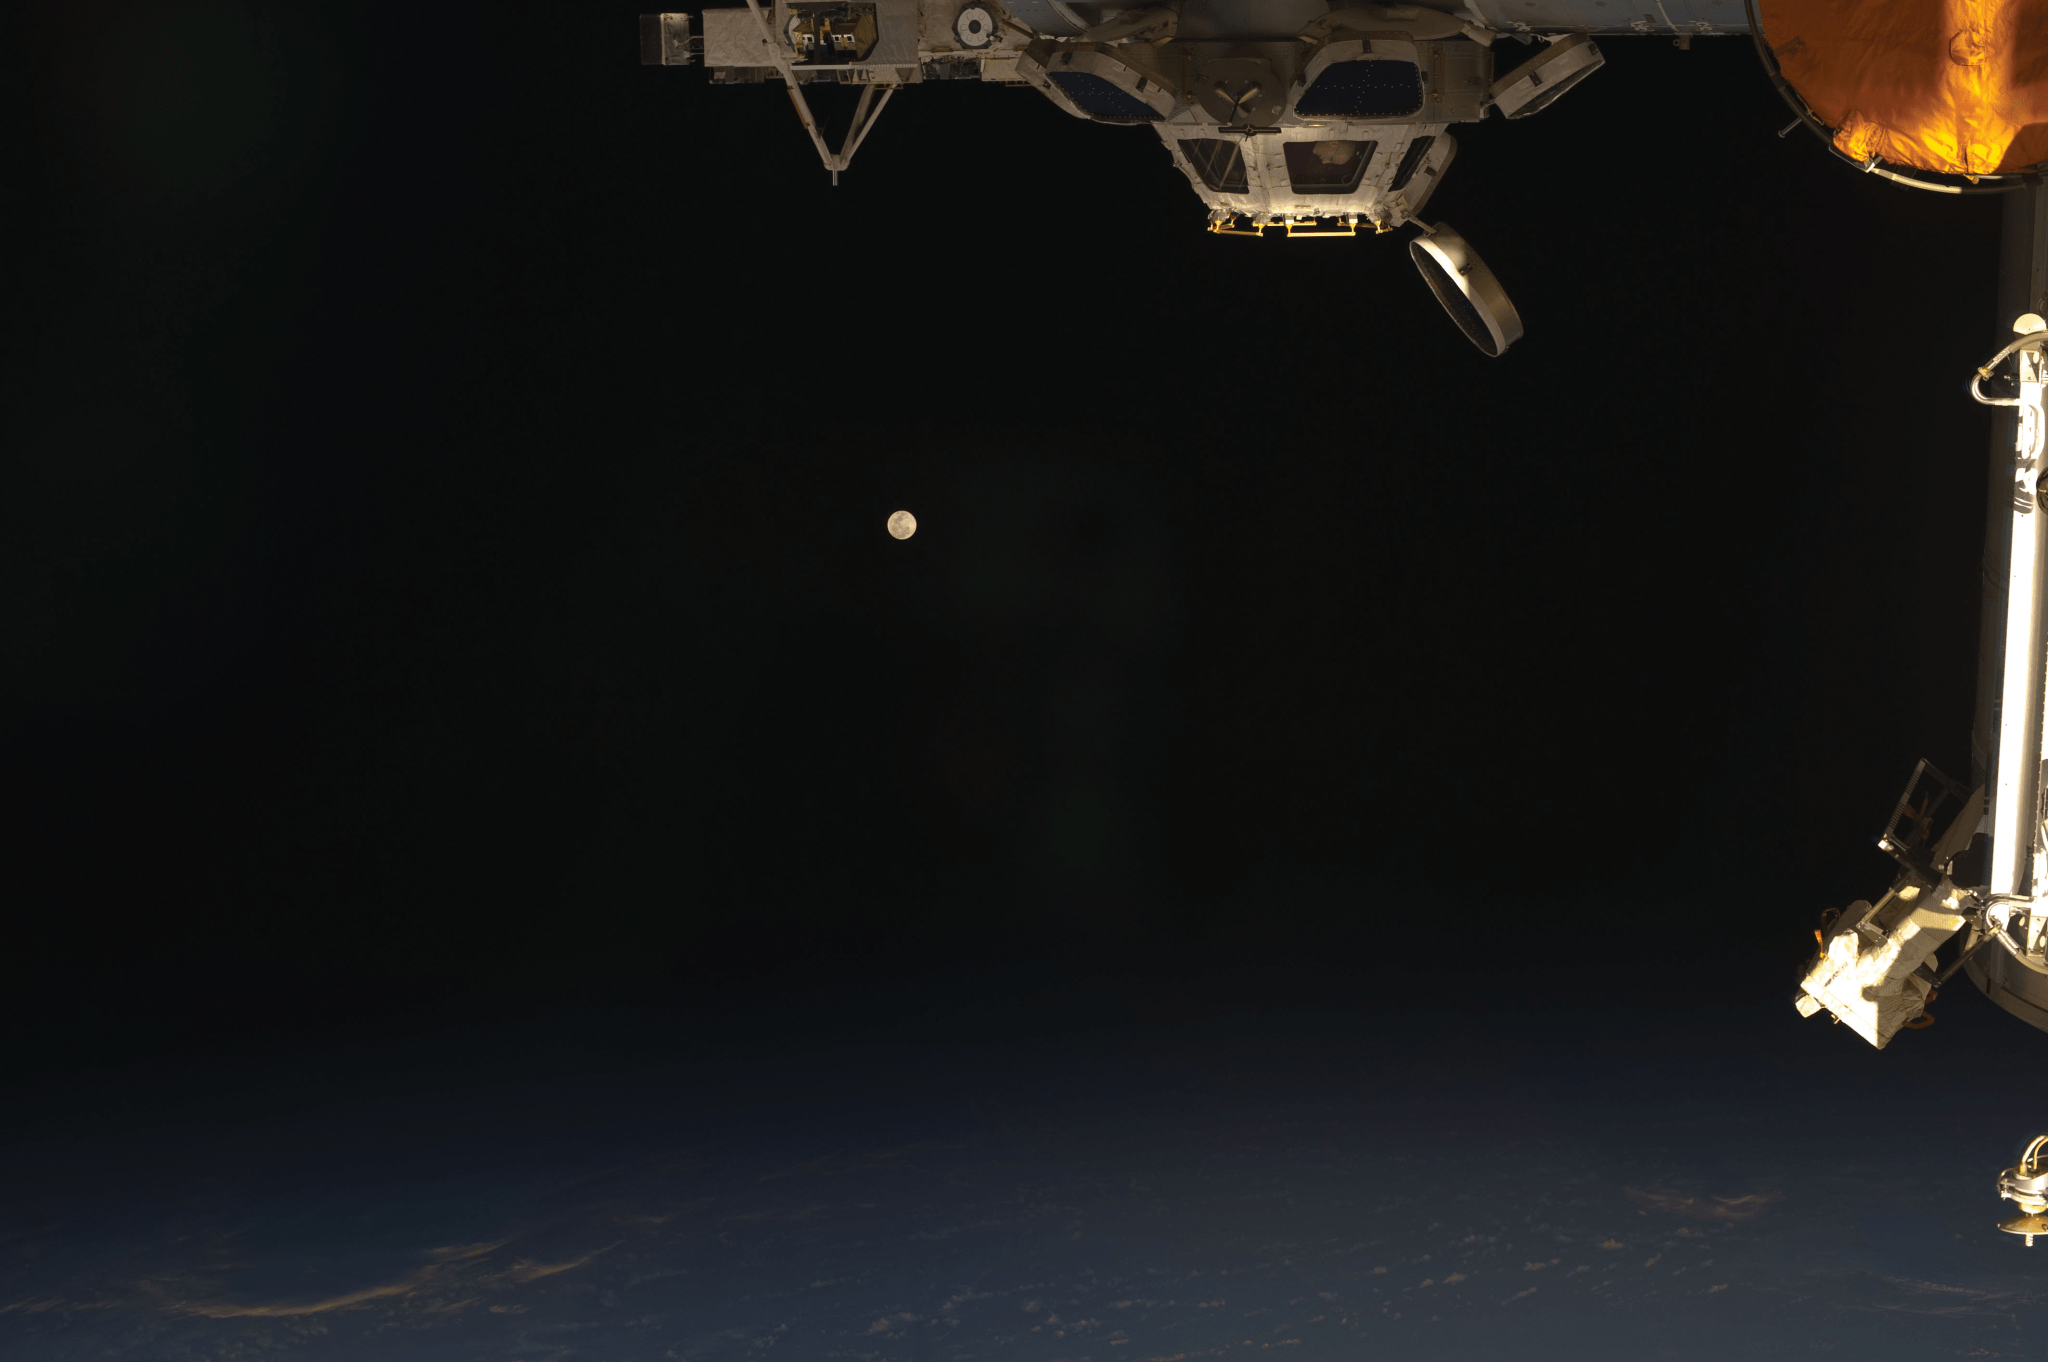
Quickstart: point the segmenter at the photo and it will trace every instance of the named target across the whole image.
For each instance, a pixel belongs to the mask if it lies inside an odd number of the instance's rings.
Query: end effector
[[[2001,1198],[2014,1201],[2023,1214],[1998,1225],[2002,1231],[2024,1236],[2026,1245],[2031,1247],[2036,1234],[2048,1234],[2048,1219],[2043,1213],[2048,1211],[2048,1160],[2042,1153],[2048,1146],[2048,1135],[2038,1135],[2030,1142],[2017,1165],[2002,1172],[1998,1185]]]
[[[1828,933],[1816,932],[1820,947],[1793,1002],[1803,1017],[1825,1010],[1880,1050],[1901,1030],[1925,1025],[1926,1005],[1956,964],[1941,972],[1935,952],[1967,925],[1979,923],[1981,902],[1979,891],[1957,887],[1950,875],[1955,860],[1980,829],[1986,807],[1982,787],[1961,799],[1961,807],[1939,839],[1932,838],[1932,823],[1941,805],[1961,795],[1961,789],[1922,760],[1878,844],[1902,866],[1897,882],[1875,904],[1859,900],[1836,917]],[[1912,801],[1924,782],[1928,787],[1917,807]],[[1973,934],[1972,948],[1984,938],[1981,931]]]
[[[1944,876],[1934,885],[1913,884],[1904,877],[1874,905],[1860,900],[1843,912],[1804,979],[1794,1004],[1801,1014],[1809,1017],[1824,1009],[1878,1048],[1883,1048],[1898,1031],[1918,1024],[1938,983],[1934,952],[1969,921],[1964,895]]]

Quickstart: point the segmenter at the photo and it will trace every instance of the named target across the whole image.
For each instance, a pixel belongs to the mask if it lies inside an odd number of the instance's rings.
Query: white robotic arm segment
[[[1973,927],[1964,956],[1987,944],[2007,952],[2022,966],[2048,975],[2048,780],[2043,780],[2048,744],[2048,619],[2048,513],[2040,481],[2047,438],[2048,326],[2031,312],[2015,323],[2019,337],[1978,369],[1970,387],[1977,401],[2019,409],[2009,525],[2009,559],[1997,728],[1987,786],[1972,793],[1938,840],[1930,825],[1937,806],[1962,789],[1921,762],[1877,844],[1900,863],[1903,874],[1876,906],[1859,901],[1841,915],[1807,972],[1794,1004],[1805,1017],[1826,1010],[1880,1049],[1902,1028],[1918,1025],[1933,991],[1962,961],[1937,974],[1933,953],[1967,923]],[[1989,862],[1982,885],[1956,886],[1956,860],[1980,831],[1990,833]],[[2017,396],[1986,398],[1980,386],[2009,355],[2017,360]],[[1928,774],[1934,784],[1916,807],[1914,796]]]
[[[2048,964],[2040,959],[2044,930],[2048,926],[2048,840],[2043,831],[2044,702],[2044,604],[2048,604],[2044,569],[2048,569],[2048,520],[2040,499],[2044,387],[2048,387],[2048,361],[2041,350],[2048,336],[2031,313],[2016,327],[2025,334],[2000,354],[2016,353],[2019,419],[2015,452],[2005,642],[1991,821],[1992,853],[1986,898],[1999,939],[2023,961],[2041,969]]]

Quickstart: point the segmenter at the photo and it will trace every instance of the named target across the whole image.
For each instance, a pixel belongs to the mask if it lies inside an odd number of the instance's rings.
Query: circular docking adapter
[[[993,42],[996,31],[996,20],[990,8],[984,5],[971,3],[962,7],[956,16],[953,27],[955,36],[962,47],[971,50],[985,49]]]

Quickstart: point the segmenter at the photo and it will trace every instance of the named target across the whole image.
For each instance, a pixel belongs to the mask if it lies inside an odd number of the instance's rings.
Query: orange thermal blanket
[[[1759,0],[1761,25],[1784,75],[1823,122],[1836,129],[1835,147],[1859,162],[1876,155],[1886,162],[1953,174],[2011,173],[2048,160],[2048,0]]]

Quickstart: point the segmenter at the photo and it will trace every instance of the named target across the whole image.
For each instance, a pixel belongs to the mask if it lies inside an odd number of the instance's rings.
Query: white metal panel
[[[699,17],[704,45],[703,64],[707,67],[767,67],[776,65],[774,54],[762,37],[750,10],[743,8],[705,9]]]
[[[1598,34],[1748,34],[1746,13],[1740,0],[1468,0],[1459,10],[1490,28],[1541,32],[1576,31]],[[1452,9],[1447,5],[1435,5],[1431,8]]]

